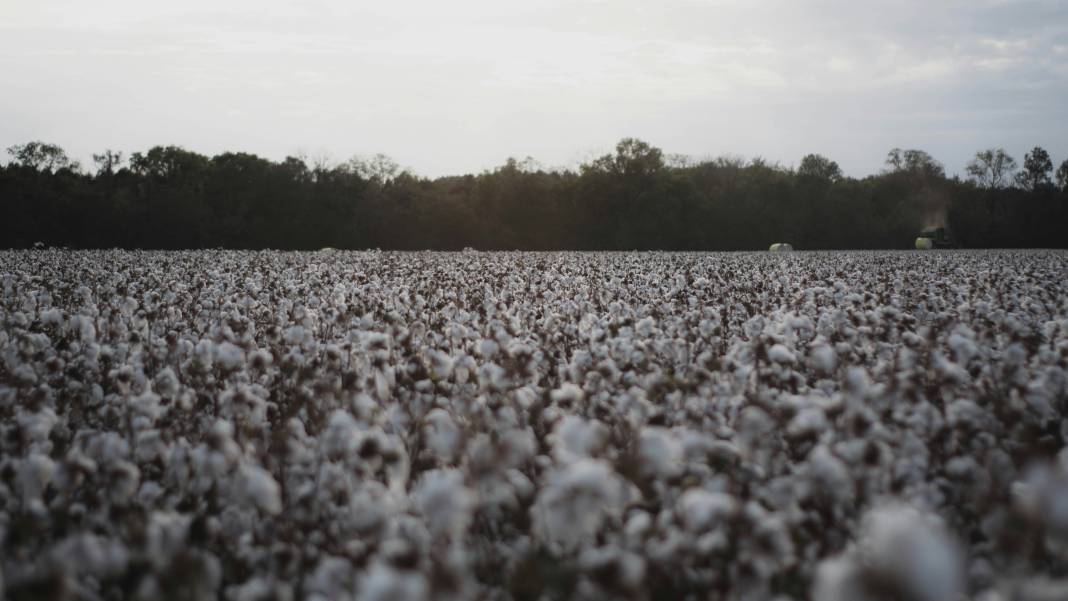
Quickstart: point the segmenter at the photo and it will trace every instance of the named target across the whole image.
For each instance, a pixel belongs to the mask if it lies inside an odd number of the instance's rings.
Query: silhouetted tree
[[[1056,180],[1059,187],[1064,191],[1068,191],[1068,158],[1058,167],[1056,174]]]
[[[930,178],[941,178],[945,176],[943,165],[924,151],[915,149],[903,150],[899,148],[893,148],[888,154],[885,162],[892,173],[904,172]]]
[[[993,148],[977,152],[974,159],[967,164],[966,171],[979,186],[994,189],[1000,188],[1011,182],[1011,177],[1017,166],[1015,159],[1009,155],[1001,148]]]
[[[808,177],[830,181],[838,181],[842,176],[841,170],[836,162],[818,154],[809,154],[802,158],[798,171],[798,175],[804,177]]]
[[[79,167],[78,162],[70,159],[64,150],[57,145],[38,141],[33,141],[24,144],[11,146],[6,150],[13,158],[17,165],[38,171],[53,172],[65,169],[77,171]]]
[[[94,162],[97,166],[97,175],[111,175],[121,166],[123,158],[123,153],[107,149],[103,153],[97,154],[95,152],[92,156]]]
[[[1051,184],[1050,175],[1054,166],[1047,151],[1037,146],[1033,150],[1025,155],[1023,169],[1017,176],[1017,184],[1028,190],[1034,190]]]
[[[787,241],[799,248],[908,248],[921,227],[948,224],[962,245],[974,247],[1068,246],[1068,192],[1051,187],[1042,152],[1028,154],[1037,187],[1003,187],[1012,161],[996,149],[977,154],[975,177],[982,187],[943,176],[941,165],[922,150],[891,150],[886,172],[860,179],[843,176],[833,161],[819,155],[806,155],[796,171],[759,159],[724,157],[703,161],[674,159],[646,142],[627,137],[610,153],[582,164],[578,171],[545,170],[532,159],[512,159],[485,173],[429,179],[415,176],[382,154],[338,164],[325,158],[311,163],[297,156],[277,162],[246,153],[228,152],[209,157],[174,146],[159,146],[133,154],[124,168],[121,153],[110,150],[94,157],[99,169],[93,176],[79,172],[61,147],[35,142],[11,147],[11,161],[0,168],[0,239],[9,247],[27,247],[37,242],[70,247],[316,249],[320,247],[406,249],[613,249],[718,250],[763,249],[772,242]],[[1063,187],[1068,176],[1068,161],[1058,169],[1057,182]]]

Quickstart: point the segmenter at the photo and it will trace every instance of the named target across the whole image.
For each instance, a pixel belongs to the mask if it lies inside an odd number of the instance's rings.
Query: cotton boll
[[[431,379],[436,381],[449,379],[452,374],[454,366],[454,361],[452,357],[442,351],[434,349],[427,352],[427,357],[428,369]]]
[[[838,557],[822,561],[817,569],[812,591],[812,601],[878,601],[882,598],[876,593],[870,593],[866,584],[861,567],[849,557]]]
[[[548,545],[561,551],[575,550],[589,541],[604,523],[606,519],[618,517],[629,495],[623,482],[606,463],[594,460],[581,459],[551,473],[538,495],[534,505],[531,510],[537,536]]]
[[[292,589],[288,584],[271,579],[258,577],[253,577],[240,585],[227,588],[227,599],[231,601],[290,601],[294,598]]]
[[[680,498],[678,504],[678,511],[682,522],[690,532],[701,532],[730,519],[739,509],[738,504],[734,497],[728,494],[697,489],[688,489]]]
[[[169,367],[165,367],[158,372],[155,379],[155,390],[160,394],[166,397],[173,398],[177,395],[180,389],[180,383],[174,371]]]
[[[421,601],[429,598],[430,592],[428,584],[423,575],[417,572],[401,571],[376,562],[363,578],[356,599],[360,601]]]
[[[621,589],[625,591],[637,589],[641,584],[645,575],[645,561],[638,555],[610,547],[590,548],[581,552],[577,561],[579,569],[589,574],[600,585],[601,589],[616,592]]]
[[[34,453],[21,460],[18,472],[18,485],[24,503],[28,504],[39,500],[46,488],[51,482],[56,471],[56,465],[48,456]]]
[[[507,370],[492,362],[483,364],[478,367],[478,374],[480,389],[484,391],[504,392],[509,386],[510,382]]]
[[[561,462],[569,462],[594,455],[598,450],[602,448],[607,438],[607,431],[603,425],[595,421],[588,421],[576,416],[569,415],[558,423],[550,437],[554,457]]]
[[[32,444],[39,445],[47,442],[50,434],[58,421],[58,417],[54,410],[48,407],[43,407],[37,411],[31,413],[20,409],[17,415],[17,422],[23,437]]]
[[[129,552],[121,542],[92,534],[80,534],[68,537],[55,546],[51,552],[52,560],[58,565],[81,574],[89,574],[97,578],[103,579],[121,575],[126,569],[129,559]]]
[[[434,537],[447,537],[453,540],[460,540],[467,529],[472,517],[472,511],[474,507],[474,498],[469,489],[464,485],[462,474],[454,470],[434,470],[423,475],[413,491],[413,496],[417,507],[427,521],[428,530]]]
[[[902,594],[906,598],[922,601],[940,601],[956,598],[963,590],[963,561],[958,547],[937,519],[904,505],[892,505],[872,511],[865,516],[862,534],[859,545],[859,553],[874,578]]]
[[[213,367],[214,353],[214,345],[212,341],[204,338],[197,343],[194,352],[194,360],[193,364],[195,368],[201,371],[208,371]]]
[[[215,353],[214,358],[216,364],[226,371],[233,371],[245,364],[245,354],[243,349],[229,342],[224,342],[215,347]]]
[[[809,479],[812,494],[844,503],[850,503],[854,497],[854,482],[845,464],[834,455],[826,446],[821,445],[810,451],[806,464],[806,473]]]
[[[114,504],[121,506],[128,505],[137,492],[140,485],[141,471],[135,464],[124,460],[119,460],[112,463],[108,468],[107,473],[108,485],[106,490],[110,501]]]
[[[147,481],[142,483],[138,491],[136,501],[140,506],[148,508],[156,506],[165,496],[167,492],[157,483],[153,481]]]
[[[638,510],[633,512],[627,520],[624,528],[624,532],[628,539],[633,541],[639,540],[646,535],[652,525],[652,520],[649,514],[644,511]]]
[[[979,431],[986,421],[987,412],[971,400],[963,399],[958,399],[947,406],[946,411],[946,415],[949,425],[956,427],[961,427],[971,431]]]
[[[73,315],[70,320],[71,329],[78,333],[79,339],[84,343],[91,343],[96,341],[96,328],[91,318],[84,315]]]
[[[787,435],[793,438],[815,438],[828,429],[829,423],[824,412],[818,407],[811,406],[803,409],[793,417],[789,423],[786,430]]]
[[[978,348],[974,341],[975,334],[968,328],[964,326],[958,326],[949,337],[947,342],[953,353],[955,362],[961,365],[966,365],[972,358],[978,354]]]
[[[871,380],[868,373],[865,369],[858,367],[851,367],[847,372],[844,384],[845,390],[849,392],[857,398],[861,398],[868,393],[871,387]]]
[[[650,337],[656,327],[656,321],[651,317],[646,317],[640,320],[639,320],[635,327],[635,332],[640,336],[646,338]]]
[[[142,430],[152,428],[161,415],[160,396],[150,391],[145,392],[130,399],[130,408],[134,415],[130,425],[136,430]]]
[[[1068,597],[1068,579],[1054,579],[1044,576],[1039,576],[1019,583],[1011,587],[1011,597],[1008,597],[1013,601],[1062,601]]]
[[[819,344],[812,348],[809,354],[809,363],[814,370],[823,375],[829,375],[833,373],[837,364],[837,357],[833,348],[826,344]]]
[[[355,452],[359,443],[360,429],[356,421],[350,413],[339,409],[331,413],[326,430],[319,438],[321,447],[328,457],[335,459],[343,459],[352,456]]]
[[[647,427],[642,429],[639,439],[638,448],[638,458],[640,462],[640,468],[644,473],[662,478],[671,478],[680,474],[683,468],[683,449],[678,437],[670,431],[662,428]]]
[[[293,325],[286,329],[284,335],[284,339],[286,343],[295,346],[302,346],[309,337],[309,336],[305,328],[301,325]],[[364,348],[370,348],[369,346]]]
[[[237,498],[246,506],[255,508],[269,515],[276,515],[282,511],[282,504],[280,487],[270,473],[261,467],[244,462],[239,468],[235,488]]]
[[[318,562],[304,580],[303,587],[306,596],[319,595],[326,599],[338,599],[345,600],[354,599],[351,593],[355,588],[355,574],[349,560],[327,555],[320,558]],[[365,577],[365,584],[370,577]]]
[[[425,430],[426,444],[442,462],[450,462],[458,452],[462,439],[462,433],[450,416],[448,412],[440,408],[435,408],[429,412],[425,418]]]
[[[1015,506],[1028,518],[1040,526],[1053,537],[1068,542],[1068,471],[1061,465],[1041,465],[1032,467],[1021,481],[1013,484],[1012,490]]]
[[[770,360],[776,363],[791,365],[796,362],[796,358],[793,352],[788,349],[785,345],[779,344],[774,344],[767,352]]]
[[[135,459],[140,463],[145,463],[158,460],[165,462],[169,454],[168,450],[168,446],[161,432],[157,429],[139,431],[135,436],[134,455]]]
[[[273,355],[268,350],[262,349],[256,349],[249,354],[249,359],[248,363],[251,368],[260,370],[264,370],[270,367],[273,362]]]
[[[483,359],[492,360],[498,353],[500,348],[497,342],[491,339],[482,339],[478,345],[478,353]]]
[[[555,403],[562,403],[574,405],[579,403],[584,399],[585,395],[584,391],[578,386],[569,382],[565,382],[560,388],[553,390],[550,394],[550,399]]]

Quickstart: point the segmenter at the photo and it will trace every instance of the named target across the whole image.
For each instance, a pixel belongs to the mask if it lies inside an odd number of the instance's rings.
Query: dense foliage
[[[241,248],[316,249],[320,247],[402,249],[590,249],[733,250],[766,248],[773,242],[789,242],[799,249],[862,248],[909,248],[921,228],[948,224],[961,247],[1068,247],[1068,160],[1054,173],[1050,156],[1040,147],[1028,154],[1018,174],[1015,161],[1001,150],[983,151],[968,165],[969,181],[946,177],[942,166],[924,151],[892,149],[884,173],[860,179],[843,177],[837,163],[819,155],[805,156],[796,171],[756,160],[720,159],[694,163],[663,156],[660,150],[638,140],[625,139],[613,153],[588,162],[577,171],[545,171],[532,161],[514,161],[482,174],[425,179],[402,170],[383,156],[335,165],[292,158],[277,163],[250,154],[226,153],[211,158],[168,145],[133,154],[128,162],[111,150],[95,156],[96,174],[85,174],[58,146],[35,142],[10,148],[11,162],[0,170],[0,238],[6,247],[25,248],[34,245],[81,248]]]
[[[724,254],[610,253],[82,252],[0,252],[0,596],[9,599],[225,599],[233,601],[606,598],[858,601],[1047,601],[1068,598],[1068,255],[1059,251]]]

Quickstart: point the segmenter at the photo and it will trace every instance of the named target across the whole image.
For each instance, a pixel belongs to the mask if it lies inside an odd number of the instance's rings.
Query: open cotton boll
[[[231,587],[227,591],[227,600],[232,601],[292,601],[294,597],[292,588],[288,583],[280,582],[270,578],[254,577],[240,585]]]
[[[243,463],[238,470],[237,477],[233,485],[238,500],[245,506],[255,508],[269,515],[276,515],[281,512],[282,508],[281,492],[278,484],[270,473],[261,467],[248,463]]]
[[[34,453],[20,461],[18,472],[18,485],[24,504],[39,500],[46,488],[51,482],[56,471],[56,466],[54,461],[45,455]]]
[[[69,536],[56,545],[51,552],[51,557],[54,562],[68,570],[83,574],[89,574],[99,579],[110,578],[121,574],[126,570],[130,555],[126,547],[119,541],[87,533]]]
[[[161,415],[160,396],[149,390],[130,399],[130,407],[134,414],[132,425],[135,430],[140,430],[152,428]]]
[[[210,370],[213,366],[214,354],[214,344],[211,340],[203,339],[196,343],[194,351],[194,365],[204,371]]]
[[[623,481],[605,462],[588,459],[581,459],[550,473],[542,487],[531,510],[537,537],[551,547],[565,552],[589,543],[607,519],[618,517],[630,495]]]
[[[881,601],[882,597],[876,592],[870,592],[861,567],[849,556],[840,556],[822,561],[819,565],[813,583],[811,597],[813,601]]]
[[[656,320],[651,317],[646,317],[640,320],[639,320],[635,327],[635,331],[639,336],[648,337],[651,335],[656,327]]]
[[[70,322],[71,329],[78,333],[79,339],[84,343],[93,343],[96,339],[96,328],[91,317],[79,314],[71,317]]]
[[[1062,541],[1068,542],[1068,472],[1062,464],[1032,466],[1022,480],[1013,484],[1012,491],[1015,506],[1026,516],[1035,523],[1039,525],[1050,535]]]
[[[975,334],[968,328],[964,326],[958,326],[949,337],[947,341],[953,353],[954,361],[961,365],[966,365],[972,358],[978,354],[978,346],[974,343]]]
[[[353,593],[355,589],[356,575],[350,561],[344,558],[328,555],[323,555],[303,580],[303,591],[307,597],[328,600],[336,599],[346,601],[354,599]],[[366,587],[371,575],[363,578]]]
[[[223,342],[215,347],[215,363],[223,369],[227,371],[232,371],[244,365],[245,361],[245,354],[243,349],[229,342]]]
[[[598,450],[602,448],[607,439],[607,429],[597,421],[589,421],[573,415],[568,415],[556,425],[550,437],[554,458],[561,462],[569,462],[594,455]]]
[[[596,577],[602,575],[598,580],[612,589],[622,588],[632,590],[640,586],[645,575],[645,561],[638,555],[612,547],[587,548],[581,552],[578,558],[578,565],[580,569]]]
[[[124,506],[132,500],[140,487],[141,471],[134,463],[123,460],[118,460],[111,463],[107,469],[107,486],[106,490],[109,500],[116,505]]]
[[[663,478],[669,478],[679,475],[683,468],[684,453],[682,444],[679,437],[674,433],[663,428],[653,427],[646,427],[641,430],[638,445],[638,458],[642,472]]]
[[[582,388],[570,382],[566,382],[559,388],[550,392],[550,399],[555,403],[568,403],[575,404],[580,402],[584,399],[585,394]]]
[[[331,413],[326,430],[319,437],[321,447],[327,456],[334,459],[343,459],[351,457],[355,452],[359,444],[360,429],[355,419],[348,411],[337,409]]]
[[[479,343],[477,348],[479,356],[480,356],[484,359],[491,360],[498,354],[500,347],[496,341],[491,339],[482,339]]]
[[[63,312],[56,308],[50,308],[39,313],[38,318],[43,325],[55,327],[61,325],[63,321]]]
[[[837,364],[837,357],[835,351],[830,345],[824,344],[820,344],[813,347],[809,354],[809,362],[813,369],[823,375],[829,375],[833,373]]]
[[[172,368],[168,366],[160,370],[157,374],[154,381],[155,385],[155,390],[161,395],[171,398],[175,397],[178,393],[180,389],[180,382]]]
[[[434,470],[424,474],[417,484],[413,492],[414,503],[426,520],[429,532],[436,537],[449,537],[454,540],[460,540],[470,523],[475,502],[473,494],[464,484],[462,474],[455,470]]]
[[[506,390],[510,383],[507,370],[492,362],[488,362],[478,366],[478,374],[480,389],[484,391],[491,391],[502,392]]]
[[[430,598],[430,592],[428,584],[424,576],[418,572],[402,571],[376,562],[361,580],[359,591],[356,597],[357,601],[422,601]]]
[[[963,561],[959,548],[946,531],[937,517],[924,514],[910,506],[894,504],[871,511],[864,517],[858,552],[866,567],[879,582],[884,582],[906,598],[918,601],[940,601],[957,598],[963,591]]]
[[[294,325],[286,328],[284,335],[284,341],[288,344],[296,346],[302,346],[308,338],[308,333],[302,325]]]
[[[427,446],[441,461],[448,462],[452,460],[458,451],[462,438],[462,433],[446,410],[439,408],[435,408],[429,412],[425,418],[425,433]]]
[[[32,413],[20,408],[17,415],[17,422],[22,436],[32,444],[44,443],[48,441],[50,433],[58,421],[58,416],[52,408],[43,407]]]
[[[824,445],[819,445],[809,453],[806,463],[806,472],[811,494],[845,503],[851,502],[855,495],[853,480],[846,465],[839,459]]]
[[[823,410],[818,407],[810,406],[803,409],[794,416],[789,423],[787,427],[786,432],[790,437],[799,438],[817,437],[827,430],[830,424]]]
[[[793,352],[784,345],[782,344],[773,344],[768,351],[768,358],[772,361],[776,363],[791,365],[796,362],[796,358]]]
[[[446,380],[451,377],[454,367],[454,359],[446,353],[440,350],[434,349],[427,352],[427,359],[429,375],[432,380]]]
[[[678,511],[683,523],[689,532],[700,532],[727,521],[740,509],[737,500],[729,494],[693,488],[683,493],[678,502]]]

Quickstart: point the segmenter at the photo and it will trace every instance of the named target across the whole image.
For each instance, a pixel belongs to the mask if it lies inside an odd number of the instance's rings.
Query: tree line
[[[1055,170],[1048,152],[1038,147],[1027,153],[1021,166],[1002,149],[983,150],[966,167],[967,179],[946,176],[943,165],[921,149],[891,149],[882,172],[862,178],[845,177],[835,161],[817,154],[803,156],[797,168],[730,157],[699,161],[669,155],[643,141],[627,137],[612,152],[569,170],[547,170],[531,159],[508,161],[482,173],[429,179],[409,172],[384,155],[335,163],[291,157],[275,162],[248,153],[229,152],[209,157],[175,146],[159,146],[129,155],[109,150],[93,156],[95,169],[84,169],[57,145],[34,141],[9,148],[10,161],[0,168],[1,235],[3,247],[25,248],[37,245],[79,248],[205,248],[294,249],[343,248],[420,249],[735,250],[766,249],[772,242],[789,242],[799,249],[865,249],[910,248],[921,229],[946,225],[961,247],[1068,247],[1068,159]]]

